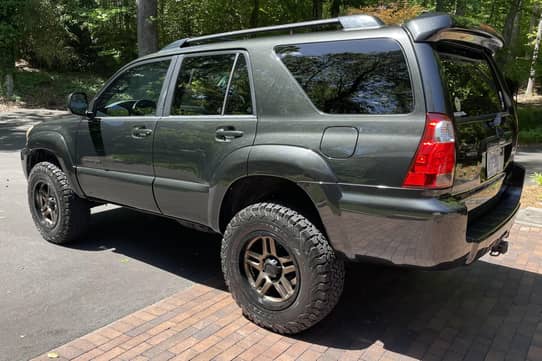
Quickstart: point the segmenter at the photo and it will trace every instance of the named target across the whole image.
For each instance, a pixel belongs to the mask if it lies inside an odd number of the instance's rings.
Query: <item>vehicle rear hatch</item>
[[[504,46],[502,38],[494,29],[482,24],[475,25],[471,23],[467,25],[460,19],[439,13],[428,13],[405,23],[405,28],[411,35],[415,42],[429,44],[435,56],[440,75],[446,106],[436,112],[444,112],[453,120],[455,131],[456,155],[456,163],[453,186],[451,192],[454,198],[465,204],[469,211],[469,217],[477,212],[470,212],[496,197],[501,190],[507,176],[511,171],[511,164],[517,141],[517,119],[512,97],[494,60],[495,53]]]
[[[476,208],[495,196],[501,188],[516,145],[517,133],[517,121],[514,110],[492,57],[485,50],[472,47],[446,43],[437,43],[434,47],[439,61],[442,79],[447,90],[456,136],[456,166],[452,193],[463,199],[469,210]]]

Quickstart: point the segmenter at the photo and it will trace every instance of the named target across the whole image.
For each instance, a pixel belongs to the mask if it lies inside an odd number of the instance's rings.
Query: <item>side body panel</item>
[[[131,138],[132,128],[143,127],[154,131],[157,121],[157,117],[118,118],[114,117],[105,117],[100,119],[83,119],[78,134],[78,179],[87,196],[150,211],[158,211],[152,192],[152,184],[154,177],[152,165],[152,156],[153,136],[142,139]]]
[[[157,106],[157,114],[149,116],[106,116],[91,118],[84,118],[81,122],[77,137],[77,155],[78,177],[82,188],[87,196],[152,212],[159,212],[153,194],[152,185],[154,180],[153,155],[154,132],[163,107],[169,77],[174,67],[174,63],[170,57],[157,60],[164,61],[171,61],[170,67],[165,79]],[[121,74],[132,67],[158,61],[154,59],[129,65],[120,71],[104,86],[103,91]],[[148,133],[140,135],[143,130]]]
[[[320,155],[334,172],[339,183],[394,186],[401,186],[425,125],[425,103],[415,55],[410,41],[405,31],[400,28],[391,27],[376,30],[348,33],[337,33],[337,39],[322,37],[317,34],[308,34],[302,39],[286,40],[282,42],[275,41],[271,44],[258,43],[252,48],[255,80],[257,87],[257,98],[261,113],[255,144],[294,145],[312,150]],[[325,114],[316,109],[301,87],[273,51],[274,45],[294,45],[302,42],[306,43],[350,39],[375,39],[391,39],[400,44],[410,71],[411,84],[414,100],[414,109],[412,113],[383,115],[363,114],[356,115],[340,114]],[[331,130],[335,130],[332,134],[334,138],[324,137]],[[343,143],[342,148],[337,137],[338,133]],[[347,131],[352,135],[346,136]]]
[[[166,215],[205,225],[212,223],[209,219],[210,208],[220,205],[209,205],[209,196],[216,181],[225,181],[222,179],[216,179],[216,173],[233,151],[237,155],[232,158],[244,165],[243,169],[246,173],[246,162],[248,157],[248,152],[241,150],[252,145],[256,134],[257,115],[219,115],[213,116],[171,115],[169,111],[172,102],[177,75],[182,65],[182,59],[179,59],[177,67],[171,82],[166,103],[165,116],[159,121],[156,131],[154,150],[154,169],[156,177],[153,188],[157,203],[162,213]],[[234,129],[242,132],[242,136],[228,141],[223,141],[216,136],[219,129]],[[231,50],[225,52],[235,54],[239,50]],[[245,158],[239,160],[241,153]],[[249,75],[251,70],[249,65]]]

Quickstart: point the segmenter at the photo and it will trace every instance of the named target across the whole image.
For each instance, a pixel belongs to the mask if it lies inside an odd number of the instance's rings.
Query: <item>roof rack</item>
[[[385,24],[378,17],[364,14],[359,15],[341,16],[342,17],[302,22],[263,27],[234,31],[178,40],[166,46],[161,50],[165,50],[189,46],[193,44],[226,41],[241,37],[247,37],[251,35],[271,32],[286,31],[294,32],[292,30],[304,28],[315,28],[325,26],[330,26],[334,25],[341,26],[343,30],[349,30],[368,29],[381,27]]]

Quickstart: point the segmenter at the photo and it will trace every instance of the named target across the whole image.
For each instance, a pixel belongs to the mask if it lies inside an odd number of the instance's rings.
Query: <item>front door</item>
[[[165,115],[158,123],[155,137],[154,156],[155,176],[154,190],[157,203],[164,214],[203,224],[208,224],[208,198],[213,174],[228,155],[237,149],[252,145],[254,140],[257,120],[251,83],[249,58],[246,53],[241,51],[233,51],[203,54],[193,54],[183,56],[178,75],[169,92]]]
[[[166,87],[164,83],[172,58],[164,58],[138,63],[124,70],[109,83],[94,101],[92,107],[96,117],[83,120],[78,131],[77,148],[78,180],[87,196],[119,204],[157,212],[158,210],[152,191],[152,184],[154,177],[152,161],[152,153],[154,133],[162,109]]]

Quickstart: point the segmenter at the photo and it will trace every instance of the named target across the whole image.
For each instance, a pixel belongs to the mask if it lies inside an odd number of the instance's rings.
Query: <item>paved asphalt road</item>
[[[69,247],[55,246],[44,241],[35,228],[28,210],[26,196],[26,182],[21,169],[18,150],[24,142],[24,131],[33,122],[46,118],[54,113],[31,111],[11,116],[0,113],[0,360],[25,360],[67,342],[187,287],[193,283],[220,279],[219,237],[191,231],[173,221],[110,206],[96,207],[92,220],[92,231],[86,239]]]
[[[55,246],[44,241],[35,229],[28,210],[26,198],[26,182],[22,173],[18,150],[24,145],[24,134],[29,125],[60,114],[48,111],[32,110],[0,114],[0,360],[24,360],[54,348],[167,296],[196,282],[220,282],[219,237],[188,230],[173,221],[110,206],[100,207],[94,210],[91,233],[82,241],[69,247]],[[520,153],[516,160],[527,162],[530,168],[542,169],[540,149]]]

